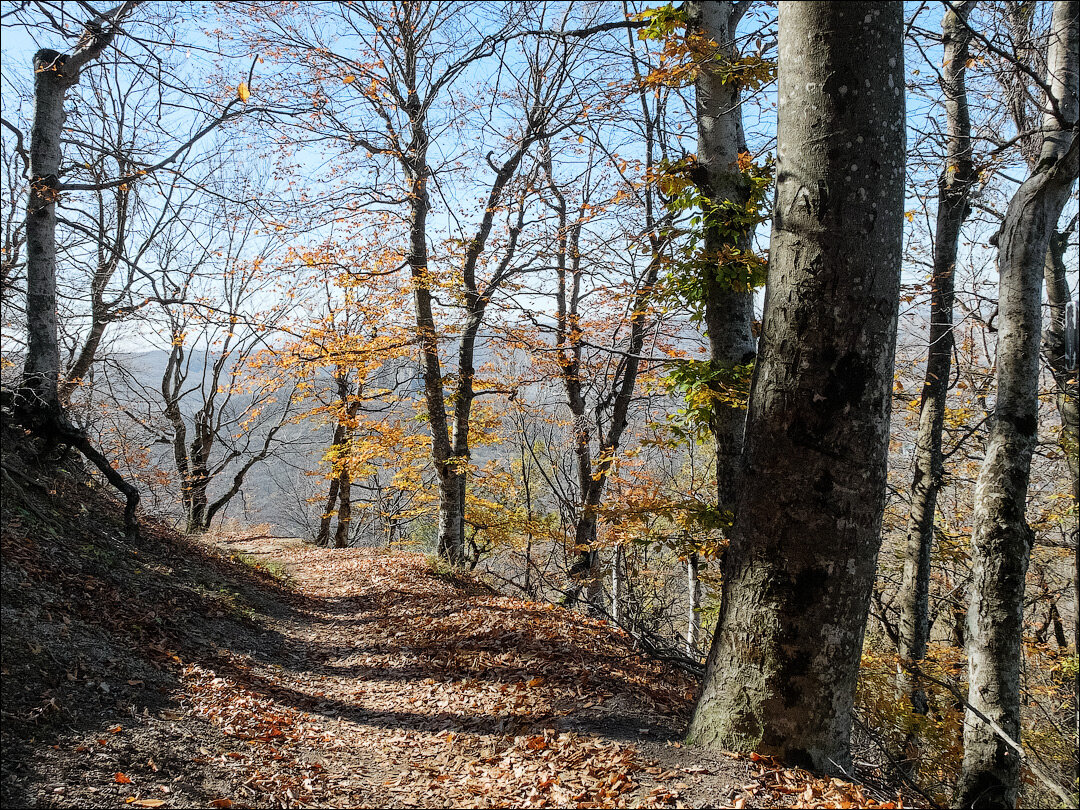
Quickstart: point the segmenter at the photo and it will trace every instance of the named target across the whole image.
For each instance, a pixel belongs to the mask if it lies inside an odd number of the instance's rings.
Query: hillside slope
[[[482,583],[437,573],[423,557],[309,548],[292,541],[211,536],[196,543],[148,520],[138,541],[124,540],[117,506],[76,472],[45,483],[15,453],[5,452],[3,467],[3,733],[2,800],[3,806],[188,807],[684,806],[725,805],[882,806],[858,787],[776,767],[766,759],[692,753],[678,746],[695,685],[635,655],[619,631],[559,608],[497,596]]]

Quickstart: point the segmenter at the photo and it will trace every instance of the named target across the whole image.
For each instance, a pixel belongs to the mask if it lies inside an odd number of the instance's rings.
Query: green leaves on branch
[[[656,66],[641,79],[645,87],[685,87],[694,83],[701,70],[718,79],[724,84],[733,84],[745,89],[757,90],[776,79],[776,64],[755,54],[733,59],[713,40],[697,29],[690,29],[686,7],[668,5],[646,10],[634,15],[634,19],[647,20],[649,24],[638,31],[638,39],[663,42],[663,47],[657,56]]]
[[[706,433],[717,402],[735,408],[745,408],[749,397],[750,383],[753,371],[753,363],[728,367],[721,367],[708,360],[683,360],[672,363],[669,370],[662,379],[662,383],[668,394],[679,395],[685,402],[685,406],[669,417],[668,429],[679,439],[686,440],[699,437]]]
[[[708,289],[719,285],[723,288],[743,292],[765,284],[767,266],[766,261],[751,250],[739,246],[767,217],[767,201],[773,181],[773,163],[771,158],[757,164],[745,151],[732,169],[733,185],[739,193],[716,201],[702,191],[703,182],[696,176],[703,172],[693,156],[660,166],[657,182],[668,209],[679,214],[679,233],[683,238],[673,257],[672,267],[665,280],[665,286],[674,303],[688,307],[695,318],[701,320]],[[719,248],[706,252],[705,244],[720,244]]]
[[[688,15],[684,5],[676,7],[670,3],[663,6],[644,10],[633,17],[638,20],[648,20],[648,25],[638,30],[638,38],[642,40],[662,41],[672,37],[677,30],[686,28],[688,24]]]

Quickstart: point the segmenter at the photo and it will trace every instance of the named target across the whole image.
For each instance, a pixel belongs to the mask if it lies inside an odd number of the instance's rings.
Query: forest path
[[[294,598],[257,617],[263,631],[245,653],[219,650],[225,659],[208,666],[189,664],[184,677],[194,711],[247,745],[226,757],[253,775],[245,783],[255,800],[259,791],[322,806],[440,807],[445,806],[675,806],[684,804],[740,804],[740,786],[753,779],[751,762],[690,754],[677,743],[690,703],[692,684],[636,656],[606,624],[551,606],[497,596],[473,581],[436,575],[422,556],[315,548],[293,540],[208,538],[224,553],[248,555],[270,569],[287,571]]]

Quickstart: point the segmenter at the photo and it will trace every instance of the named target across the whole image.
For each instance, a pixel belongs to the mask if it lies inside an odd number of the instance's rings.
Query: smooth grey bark
[[[1062,433],[1059,443],[1067,464],[1073,500],[1080,504],[1080,408],[1077,403],[1080,391],[1076,317],[1078,307],[1071,297],[1064,258],[1070,232],[1077,222],[1075,215],[1069,228],[1051,234],[1044,270],[1047,303],[1049,310],[1049,322],[1043,334],[1043,354],[1055,382],[1055,402],[1061,422]]]
[[[30,142],[30,186],[26,210],[27,352],[21,384],[21,396],[43,412],[55,415],[62,413],[58,389],[60,366],[57,326],[56,271],[56,204],[61,193],[60,170],[65,115],[64,106],[67,91],[78,83],[81,70],[89,63],[97,59],[114,38],[118,24],[137,3],[126,2],[86,23],[84,35],[70,53],[65,54],[49,49],[41,49],[34,54],[34,106]]]
[[[903,6],[888,2],[781,2],[779,9],[779,105],[777,183],[763,329],[751,392],[744,459],[730,546],[724,566],[720,614],[688,736],[691,743],[776,755],[791,763],[834,772],[848,769],[852,705],[880,541],[901,260],[905,159]]]
[[[965,713],[963,770],[953,803],[958,807],[1014,807],[1017,800],[1021,761],[1008,743],[979,714],[988,718],[1015,740],[1020,740],[1020,680],[1025,580],[1033,537],[1025,516],[1031,459],[1037,439],[1039,356],[1041,337],[1041,287],[1050,239],[1077,175],[1080,147],[1076,127],[1080,70],[1080,4],[1059,0],[1054,4],[1047,61],[1049,85],[1065,120],[1047,110],[1043,122],[1044,138],[1037,166],[1011,199],[997,237],[999,282],[999,331],[997,355],[997,395],[993,422],[975,489],[972,541],[973,585],[966,632],[970,707]]]
[[[739,57],[734,43],[736,27],[749,3],[691,1],[686,4],[689,25],[718,45],[717,52],[701,64],[695,81],[698,140],[695,182],[701,192],[714,206],[733,201],[743,206],[749,198],[749,192],[737,166],[740,152],[746,151],[742,122],[740,85],[726,76],[724,68]],[[752,330],[753,312],[753,292],[734,288],[708,264],[702,271],[705,294],[704,317],[710,348],[710,359],[715,371],[731,372],[734,367],[752,362],[756,353]],[[716,441],[717,461],[718,508],[730,511],[734,505],[743,445],[746,409],[718,396],[714,403],[710,427]],[[705,258],[717,257],[731,239],[706,223],[703,236]],[[736,241],[735,248],[751,250],[752,233],[743,233]]]
[[[128,535],[137,534],[136,509],[140,499],[138,490],[125,480],[80,429],[72,425],[63,408],[59,394],[60,361],[57,328],[56,267],[56,204],[63,189],[60,179],[66,94],[78,81],[82,68],[99,57],[114,39],[120,22],[138,3],[129,0],[87,22],[74,50],[65,54],[42,48],[34,54],[34,105],[29,154],[30,185],[25,218],[27,354],[15,402],[20,421],[48,442],[60,442],[76,449],[92,462],[110,483],[126,497],[125,524]]]
[[[904,567],[900,594],[899,655],[916,666],[925,659],[929,637],[929,596],[930,564],[937,496],[943,481],[942,437],[953,349],[954,274],[960,230],[969,211],[968,198],[976,177],[972,159],[970,128],[965,77],[971,33],[965,22],[974,4],[971,0],[947,8],[942,23],[944,54],[940,83],[944,98],[947,142],[944,164],[938,182],[938,197],[931,282],[931,307],[929,341],[910,494],[910,510],[904,549]],[[925,692],[919,687],[917,675],[906,672],[900,679],[916,713],[925,714],[928,709]]]

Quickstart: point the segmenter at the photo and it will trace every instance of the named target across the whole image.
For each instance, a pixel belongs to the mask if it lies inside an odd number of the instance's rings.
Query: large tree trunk
[[[186,532],[193,534],[200,534],[209,530],[207,485],[208,481],[205,468],[195,467],[192,472],[192,477],[182,484],[182,499],[185,510]]]
[[[732,201],[744,206],[748,199],[748,191],[738,168],[739,153],[746,150],[742,124],[740,88],[725,69],[737,56],[734,44],[735,29],[745,4],[694,1],[686,4],[690,26],[718,45],[718,53],[703,61],[695,82],[698,135],[697,161],[701,170],[696,179],[700,191],[716,207]],[[752,328],[754,295],[750,289],[733,286],[712,263],[731,239],[707,221],[704,233],[704,252],[710,261],[703,273],[705,296],[705,323],[710,346],[710,358],[715,370],[729,375],[736,366],[748,364],[754,359],[755,349]],[[719,509],[730,511],[734,506],[738,474],[741,461],[746,410],[726,397],[718,396],[714,401],[711,429],[716,441],[718,501]],[[741,250],[751,250],[752,233],[742,233],[733,246]]]
[[[64,131],[64,102],[67,91],[78,82],[81,69],[98,58],[115,37],[118,23],[136,6],[138,0],[129,0],[87,22],[72,52],[64,54],[45,48],[34,54],[34,110],[30,141],[30,186],[25,223],[27,288],[27,354],[16,400],[20,417],[29,428],[49,442],[60,441],[82,452],[126,498],[125,523],[128,535],[137,535],[136,510],[140,494],[111,465],[104,455],[92,446],[85,434],[71,424],[59,400],[59,350],[57,328],[56,268],[56,205],[63,188],[59,177]]]
[[[789,762],[833,772],[850,767],[851,712],[880,539],[901,259],[905,156],[903,6],[887,2],[781,2],[779,13],[780,68],[777,185],[763,332],[750,398],[744,468],[724,575],[720,616],[688,738],[695,743],[777,755]]]
[[[976,483],[972,540],[973,581],[967,634],[970,707],[965,716],[963,770],[955,801],[957,807],[1014,807],[1019,791],[1020,761],[1010,745],[975,713],[985,715],[1014,740],[1020,740],[1020,678],[1025,579],[1033,537],[1025,517],[1031,459],[1037,439],[1041,285],[1050,238],[1077,175],[1079,147],[1075,126],[1068,130],[1049,110],[1044,119],[1045,138],[1037,166],[1011,200],[998,235],[999,305],[1000,326],[997,355],[997,401],[983,463]],[[1054,4],[1048,60],[1048,82],[1066,121],[1075,124],[1078,109],[1080,5],[1066,0]]]
[[[929,632],[929,594],[930,564],[936,503],[943,476],[942,439],[953,347],[954,270],[961,227],[968,211],[968,196],[975,178],[971,152],[970,123],[966,94],[965,77],[971,33],[965,22],[973,3],[969,0],[947,9],[942,24],[945,54],[941,77],[946,112],[947,150],[938,185],[938,203],[931,284],[931,316],[928,351],[915,452],[900,601],[899,654],[916,666],[926,657]],[[902,680],[916,713],[927,713],[926,696],[915,677],[906,672]]]

